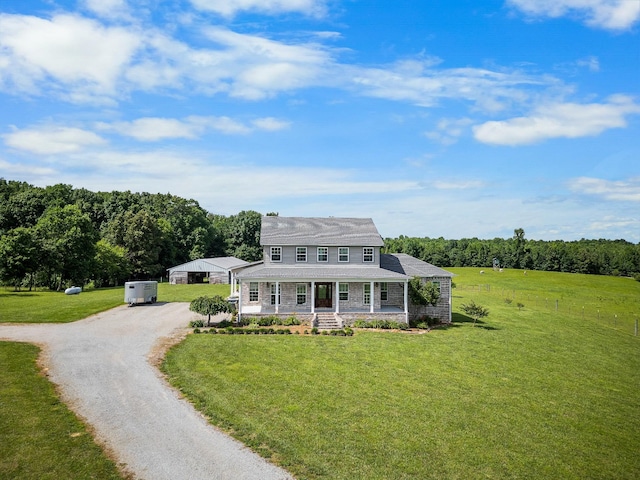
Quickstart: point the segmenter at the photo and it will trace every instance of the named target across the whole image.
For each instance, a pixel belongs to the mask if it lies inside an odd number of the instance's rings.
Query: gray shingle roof
[[[261,235],[260,239],[261,245],[307,245],[330,246],[383,246],[384,242],[371,218],[340,218],[336,217],[320,218],[294,217],[266,216],[262,218]]]
[[[408,278],[406,275],[383,268],[373,267],[323,266],[310,266],[306,267],[296,266],[284,266],[256,265],[242,270],[237,276],[240,280],[261,280],[265,281],[270,280],[306,281],[319,280],[328,280],[379,281],[402,281]]]
[[[406,254],[401,253],[399,254],[381,254],[380,259],[380,266],[385,269],[410,276],[429,277],[452,277],[455,275],[445,270]]]

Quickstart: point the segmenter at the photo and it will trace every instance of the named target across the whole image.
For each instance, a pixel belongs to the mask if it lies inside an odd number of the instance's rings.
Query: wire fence
[[[545,294],[493,286],[488,284],[456,286],[456,290],[467,292],[480,296],[486,295],[496,299],[501,299],[506,303],[512,305],[517,308],[543,312],[550,314],[561,314],[580,320],[596,322],[600,325],[633,335],[637,337],[639,335],[640,307],[636,313],[625,311],[614,311],[614,307],[606,306],[601,306],[588,301],[560,298],[551,294]]]

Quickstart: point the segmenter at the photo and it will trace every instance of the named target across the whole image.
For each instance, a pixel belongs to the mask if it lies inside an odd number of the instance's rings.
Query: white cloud
[[[87,147],[104,145],[107,142],[102,138],[94,133],[89,131],[71,127],[47,126],[22,130],[17,130],[11,133],[3,135],[5,143],[9,147],[41,155],[63,154],[77,152]]]
[[[464,118],[460,119],[442,119],[438,122],[435,130],[425,132],[424,135],[428,138],[444,145],[451,145],[457,142],[458,138],[466,132],[467,128],[472,122],[472,120],[468,118]]]
[[[295,12],[310,16],[320,16],[324,15],[326,11],[325,2],[322,0],[191,0],[192,5],[197,9],[201,10],[214,12],[227,17],[231,17],[242,11],[251,11],[273,15],[280,13]]]
[[[87,9],[104,18],[129,18],[129,8],[126,0],[84,0],[84,3]]]
[[[640,2],[636,0],[507,0],[508,3],[528,15],[535,16],[542,16],[554,18],[566,16],[576,16],[590,26],[610,30],[626,30],[632,27],[640,18]]]
[[[73,15],[56,15],[50,20],[31,16],[0,14],[0,53],[4,67],[0,73],[0,86],[32,93],[42,84],[51,84],[49,88],[63,87],[64,91],[71,86],[70,100],[77,94],[80,99],[87,95],[111,95],[115,93],[118,79],[129,62],[140,43],[139,37],[120,27],[105,27],[92,20]]]
[[[398,101],[404,101],[427,107],[433,106],[445,99],[458,99],[470,101],[479,109],[493,112],[502,110],[514,103],[527,102],[532,94],[527,90],[555,87],[560,83],[555,78],[527,75],[517,71],[509,72],[502,72],[479,68],[435,69],[433,59],[404,61],[381,68],[345,67],[344,77],[351,79],[350,83],[363,95]]]
[[[640,177],[631,178],[626,180],[614,181],[602,179],[586,177],[579,177],[569,181],[568,185],[571,190],[578,193],[592,195],[600,197],[610,201],[640,202]]]
[[[594,103],[588,104],[562,103],[540,106],[530,116],[513,118],[505,121],[492,121],[473,127],[474,137],[481,142],[491,144],[512,146],[530,144],[553,138],[574,138],[597,135],[608,129],[626,127],[626,115],[640,113],[640,106],[627,96],[618,95],[610,98],[608,103]]]
[[[17,164],[8,162],[0,159],[0,170],[5,174],[10,174],[19,178],[28,177],[51,176],[57,172],[49,167],[33,166],[28,164],[22,163]]]
[[[276,131],[286,129],[290,127],[290,122],[277,119],[273,117],[263,117],[265,118],[260,118],[253,121],[253,125],[259,129],[269,131]]]
[[[258,118],[251,121],[250,126],[226,116],[190,116],[183,119],[149,117],[141,118],[127,122],[118,122],[110,123],[100,122],[96,126],[99,130],[116,132],[121,135],[131,137],[141,141],[150,142],[173,138],[196,139],[208,131],[213,130],[228,135],[248,134],[255,130],[278,131],[289,127],[289,122],[271,117]]]

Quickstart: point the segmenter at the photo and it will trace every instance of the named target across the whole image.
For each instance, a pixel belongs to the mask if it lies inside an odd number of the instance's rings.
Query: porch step
[[[331,330],[338,329],[342,328],[342,321],[336,314],[332,313],[317,313],[315,325],[319,330]]]

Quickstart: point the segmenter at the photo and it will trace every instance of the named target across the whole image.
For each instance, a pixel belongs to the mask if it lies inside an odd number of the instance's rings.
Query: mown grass
[[[640,478],[640,397],[640,339],[562,311],[547,312],[505,303],[501,295],[479,295],[465,286],[474,284],[476,272],[456,269],[458,289],[454,290],[454,325],[422,335],[358,331],[354,337],[193,335],[169,352],[163,367],[173,384],[180,388],[211,420],[265,456],[292,471],[299,479],[425,479],[508,478],[629,479]],[[560,274],[529,274],[524,282],[534,292],[553,287],[567,298],[580,298],[584,280],[601,281],[604,277],[564,277]],[[459,310],[459,305],[472,298],[490,309],[490,315],[475,327]],[[621,295],[636,295],[635,282],[615,278],[610,287],[596,287],[606,306],[609,288]],[[515,288],[522,271],[503,274],[504,285]]]
[[[50,382],[37,372],[36,359],[39,351],[36,346],[18,343],[0,342],[0,437],[0,478],[5,479],[121,479],[116,466],[93,441],[85,426],[60,401]]]
[[[64,323],[78,320],[86,317],[124,304],[124,290],[122,286],[113,288],[95,289],[89,288],[77,295],[66,295],[62,292],[46,290],[16,292],[8,288],[0,289],[0,322],[27,323]],[[218,284],[172,285],[161,282],[158,286],[158,302],[188,302],[201,295],[217,295],[229,296],[229,286]]]

